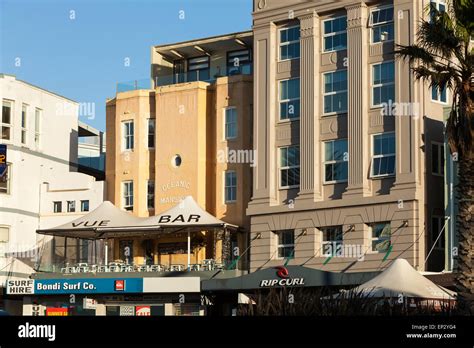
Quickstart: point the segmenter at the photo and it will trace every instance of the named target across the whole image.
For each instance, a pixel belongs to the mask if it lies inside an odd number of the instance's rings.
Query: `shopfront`
[[[206,315],[206,308],[202,303],[200,287],[201,281],[199,277],[120,277],[102,278],[34,279],[15,281],[8,281],[7,286],[7,294],[13,296],[17,295],[23,297],[23,315],[44,316],[74,316],[78,315],[135,316],[195,315]]]

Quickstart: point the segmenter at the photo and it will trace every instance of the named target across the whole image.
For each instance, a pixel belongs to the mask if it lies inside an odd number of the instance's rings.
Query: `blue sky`
[[[65,96],[80,103],[95,103],[95,120],[82,116],[80,120],[105,131],[105,99],[114,96],[117,82],[146,78],[150,76],[150,46],[246,30],[251,28],[252,0],[0,0],[0,72],[14,75],[18,78]],[[130,66],[126,67],[124,63],[127,56],[130,60]],[[180,19],[180,11],[184,11],[184,19]]]

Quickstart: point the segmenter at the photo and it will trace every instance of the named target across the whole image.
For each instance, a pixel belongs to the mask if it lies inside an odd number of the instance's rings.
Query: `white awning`
[[[396,259],[387,269],[372,279],[351,290],[337,295],[336,297],[343,296],[351,292],[369,297],[397,297],[401,294],[406,297],[410,297],[430,299],[451,300],[455,299],[456,293],[434,283],[422,275],[417,271],[404,259]]]
[[[129,229],[139,225],[143,222],[143,218],[136,217],[129,213],[118,208],[109,201],[103,201],[97,208],[85,215],[65,224],[49,229],[37,230],[38,234],[53,235],[76,238],[91,239],[99,238],[107,232],[117,232]]]
[[[191,196],[188,196],[174,207],[156,216],[145,218],[135,217],[130,213],[120,209],[108,201],[104,202],[95,209],[87,214],[70,222],[54,228],[37,230],[39,234],[51,235],[75,238],[94,239],[124,236],[145,235],[151,233],[161,233],[186,229],[222,228],[237,229],[237,226],[222,221],[213,216],[198,205]]]
[[[175,228],[202,227],[217,227],[237,229],[237,226],[225,222],[215,217],[200,207],[195,201],[192,196],[186,196],[180,203],[173,207],[158,215],[147,218],[140,224],[145,227],[159,227],[160,229]]]

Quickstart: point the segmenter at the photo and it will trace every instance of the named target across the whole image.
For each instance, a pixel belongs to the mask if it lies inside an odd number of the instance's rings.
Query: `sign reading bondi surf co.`
[[[300,286],[304,285],[304,278],[300,277],[296,278],[291,278],[287,268],[282,266],[279,266],[274,268],[277,270],[276,274],[279,278],[271,279],[265,279],[261,280],[259,286],[262,287],[270,287],[279,286],[283,287],[288,286]]]

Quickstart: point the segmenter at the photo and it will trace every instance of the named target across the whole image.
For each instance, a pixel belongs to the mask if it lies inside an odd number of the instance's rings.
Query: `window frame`
[[[444,177],[444,168],[445,164],[444,151],[445,153],[444,145],[443,143],[434,141],[431,141],[431,174],[435,176]],[[433,171],[433,166],[434,154],[433,147],[436,147],[434,146],[438,147],[438,158],[439,170],[441,171],[437,172]]]
[[[325,23],[329,21],[333,21],[344,17],[346,18],[346,24],[347,22],[347,14],[343,15],[340,15],[336,17],[333,17],[323,20],[321,24],[322,32],[322,36],[321,34],[322,41],[321,45],[322,49],[322,53],[338,52],[339,51],[347,50],[347,25],[346,26],[346,30],[342,31],[334,32],[329,33],[329,34],[325,33]],[[325,49],[325,40],[326,38],[338,35],[343,33],[344,33],[346,34],[346,46],[343,48],[334,49],[328,50]]]
[[[1,243],[8,244],[10,241],[11,229],[12,225],[0,224],[0,228],[5,228],[7,231],[7,240],[1,240],[0,238],[0,246],[1,244]],[[5,257],[0,254],[0,258]]]
[[[75,213],[76,211],[76,201],[74,200],[67,200],[66,209],[68,214],[69,213]]]
[[[395,15],[394,6],[391,4],[387,5],[378,6],[370,10],[369,15],[370,38],[370,45],[374,45],[393,42],[395,41],[395,38],[394,38],[390,40],[374,42],[374,36],[373,34],[374,28],[385,25],[391,23],[392,23],[394,36],[395,36]],[[379,22],[375,24],[373,22],[373,13],[381,10],[390,9],[388,8],[392,8],[393,12],[393,19],[390,21]]]
[[[346,145],[347,145],[345,154],[346,153],[348,153],[348,138],[340,138],[336,139],[324,141],[323,142],[322,150],[323,152],[323,184],[329,184],[346,183],[348,182],[349,174],[349,168],[348,166],[347,169],[347,179],[343,180],[338,180],[326,181],[326,165],[330,164],[334,164],[347,162],[349,167],[349,162],[350,161],[340,160],[326,160],[326,143],[329,143],[339,141],[346,141]]]
[[[134,205],[134,181],[132,180],[124,180],[123,182],[122,180],[121,197],[122,209],[126,210],[127,211],[133,211]],[[131,185],[128,189],[128,193],[127,197],[125,194],[126,190],[125,191],[126,185]],[[126,203],[127,198],[129,198],[129,200],[131,196],[131,203],[132,204],[128,205]],[[131,195],[130,192],[130,190],[131,191]],[[131,190],[130,189],[131,186]]]
[[[5,182],[6,182],[6,192],[0,191],[0,195],[4,194],[5,195],[11,195],[11,182],[12,168],[12,164],[11,162],[7,162],[7,170],[6,174],[7,178]]]
[[[433,99],[433,91],[435,87],[433,86],[431,86],[431,97],[430,95],[431,102],[437,103],[443,105],[448,105],[449,96],[448,95],[448,90],[447,86],[444,86],[446,102],[441,99],[442,94],[440,91],[440,86],[437,86],[436,89],[437,90],[436,95],[437,95],[437,99]]]
[[[395,177],[396,175],[396,167],[397,169],[396,162],[396,136],[395,131],[392,131],[388,132],[384,132],[371,134],[371,163],[370,178],[373,179],[391,177]],[[394,144],[395,152],[395,153],[392,153],[384,155],[374,155],[374,141],[376,136],[381,135],[385,135],[387,134],[393,134],[394,138],[395,146]],[[394,157],[394,170],[393,174],[384,174],[374,175],[374,159],[377,158],[382,158],[385,157]]]
[[[293,145],[287,145],[279,147],[278,148],[278,164],[279,180],[278,185],[279,183],[279,189],[284,190],[288,189],[299,188],[300,186],[300,180],[298,180],[298,184],[294,185],[282,186],[282,182],[281,180],[282,178],[281,173],[282,175],[282,170],[299,169],[300,169],[301,164],[300,163],[300,156],[298,156],[298,165],[296,166],[284,166],[284,167],[280,164],[282,163],[281,159],[282,161],[281,155],[282,157],[282,149],[287,148],[287,149],[291,147],[298,147],[298,152],[300,151],[300,147],[299,145],[295,145],[291,144]]]
[[[295,259],[295,255],[296,251],[295,246],[296,245],[295,240],[296,239],[295,234],[295,230],[293,229],[284,229],[280,230],[273,231],[274,235],[275,234],[276,241],[275,246],[276,244],[276,260],[293,259]],[[280,234],[283,233],[289,233],[287,232],[292,233],[293,240],[293,244],[280,244]],[[293,252],[291,257],[280,257],[280,252],[279,254],[280,249],[284,249],[285,248],[292,248]]]
[[[154,118],[148,118],[147,121],[147,146],[148,150],[153,150],[155,149],[156,125],[156,119]],[[153,146],[150,146],[150,136],[153,136]],[[150,124],[153,124],[153,134],[150,133]]]
[[[13,143],[14,134],[13,130],[14,122],[15,102],[14,100],[6,99],[2,99],[2,108],[0,114],[0,140],[4,143]],[[5,103],[10,104],[10,123],[3,123],[3,108]],[[8,139],[4,138],[3,137],[3,128],[8,128],[9,130],[9,137]]]
[[[36,149],[39,149],[41,145],[41,132],[42,120],[42,116],[43,110],[39,108],[35,108],[35,125],[34,130],[35,128],[35,134],[34,141]]]
[[[146,181],[147,189],[147,196],[146,194],[147,202],[147,210],[154,210],[155,208],[155,180],[153,179],[149,179]],[[153,192],[150,192],[150,188],[152,185],[153,189]],[[150,202],[152,202],[151,206],[150,203]]]
[[[383,103],[379,104],[374,104],[374,88],[387,86],[392,85],[394,86],[394,93],[395,91],[395,80],[396,76],[395,71],[395,61],[392,59],[388,60],[383,61],[370,64],[370,108],[373,109],[380,108],[384,107]],[[394,66],[394,75],[393,82],[389,83],[381,84],[374,84],[374,67],[378,65],[388,64],[386,63],[392,63]],[[396,98],[395,92],[391,103],[395,103],[395,96]]]
[[[90,200],[80,200],[80,211],[83,212],[89,212],[90,210]],[[87,201],[87,210],[84,209],[84,205]]]
[[[299,97],[297,98],[287,99],[281,100],[281,91],[282,83],[286,81],[294,80],[298,79],[299,81],[299,85],[301,82],[300,77],[294,77],[292,78],[288,78],[280,80],[278,80],[278,89],[277,94],[278,92],[278,122],[281,123],[288,122],[297,121],[300,119],[301,113],[301,89],[300,87],[299,93]],[[290,118],[282,118],[281,111],[281,103],[287,103],[295,100],[298,100],[299,106],[299,113],[298,117]]]
[[[252,60],[252,48],[250,47],[246,47],[241,49],[228,51],[226,53],[226,75],[229,76],[239,75],[243,74],[242,67],[242,66],[249,65],[250,67],[250,72],[251,74]],[[241,64],[240,58],[239,61],[239,66],[237,67],[234,65],[235,63],[234,59],[239,57],[229,57],[233,54],[235,54],[241,52],[245,52],[243,51],[248,51],[248,62]],[[237,68],[238,72],[239,73],[233,73],[231,74],[230,70],[234,69],[232,68]],[[233,63],[231,65],[229,59],[233,58],[231,62]],[[239,56],[244,56],[245,58],[245,55],[241,55]]]
[[[28,144],[28,111],[29,105],[24,103],[22,103],[22,107],[20,123],[20,127],[21,131],[20,136],[20,143],[25,146],[29,145]]]
[[[445,246],[443,246],[443,242],[445,245],[445,239],[442,237],[445,237],[446,232],[445,223],[446,225],[446,220],[444,216],[438,215],[434,215],[434,213],[431,217],[431,231],[430,236],[431,234],[430,241],[431,239],[430,247],[434,247],[435,250],[445,250]],[[433,221],[434,219],[438,219],[439,227],[439,231],[436,231],[436,236],[433,232]],[[441,231],[442,229],[443,231],[442,236],[439,238],[437,243],[435,245],[435,241],[438,235]]]
[[[322,116],[327,116],[343,114],[348,113],[348,70],[346,69],[339,69],[335,70],[326,72],[323,73],[322,81],[322,85],[321,89],[323,93],[322,104],[323,111]],[[329,74],[333,74],[338,72],[342,72],[343,71],[347,72],[346,73],[346,89],[341,91],[334,92],[330,92],[326,93],[325,88],[325,76]],[[347,97],[346,104],[346,109],[341,111],[333,111],[326,113],[325,110],[325,96],[330,95],[335,95],[339,93],[343,93],[345,92]]]
[[[278,62],[282,62],[289,61],[296,59],[300,59],[301,57],[301,44],[300,45],[300,51],[298,57],[297,57],[282,59],[281,54],[281,47],[284,46],[288,46],[291,44],[301,43],[301,41],[301,34],[299,39],[297,40],[287,41],[282,43],[281,40],[281,33],[283,30],[287,30],[295,28],[300,28],[301,31],[301,25],[299,24],[295,24],[290,26],[279,28],[278,29]]]
[[[53,213],[57,213],[58,214],[63,212],[62,209],[62,201],[53,201]],[[56,208],[58,207],[59,209]]]
[[[339,244],[344,245],[344,233],[343,226],[341,225],[337,225],[333,226],[327,226],[319,228],[319,229],[321,233],[320,238],[321,238],[320,243],[321,241],[321,256],[326,257],[335,256],[324,252],[324,246],[328,244],[333,244],[334,242],[338,243],[336,244],[336,248]],[[324,235],[327,230],[334,228],[340,228],[341,239],[339,240],[324,240]]]
[[[134,140],[134,131],[135,129],[134,120],[125,120],[121,122],[121,126],[122,130],[121,129],[122,137],[121,135],[122,141],[122,152],[133,152],[135,147]],[[130,124],[133,125],[133,129],[130,135],[125,133],[126,128],[126,124]],[[128,138],[131,138],[131,148],[127,148],[127,143]]]
[[[224,107],[224,133],[224,141],[234,140],[238,138],[238,118],[237,107],[233,106],[226,106],[228,107]],[[227,122],[227,111],[230,110],[234,110],[235,114],[235,135],[231,137],[228,137],[227,132],[227,126],[234,123]]]
[[[224,196],[223,198],[224,204],[229,204],[236,203],[237,201],[237,193],[238,179],[236,170],[230,169],[232,170],[228,170],[224,171],[224,175],[223,177],[224,183],[223,182],[224,191],[223,189]],[[235,186],[227,186],[227,174],[233,174],[235,177]],[[227,190],[228,188],[232,190],[232,189],[235,190],[235,199],[233,200],[228,200],[227,197]]]
[[[384,250],[376,251],[378,250],[373,250],[373,242],[376,241],[380,241],[382,242],[388,240],[389,242],[389,247],[391,244],[391,233],[392,235],[391,228],[391,222],[389,221],[383,221],[381,222],[376,222],[368,224],[369,228],[369,236],[370,244],[368,249],[368,253],[375,254],[386,253],[387,251],[388,250]],[[386,225],[390,226],[390,236],[388,237],[374,237],[373,234],[373,230],[375,225]]]

